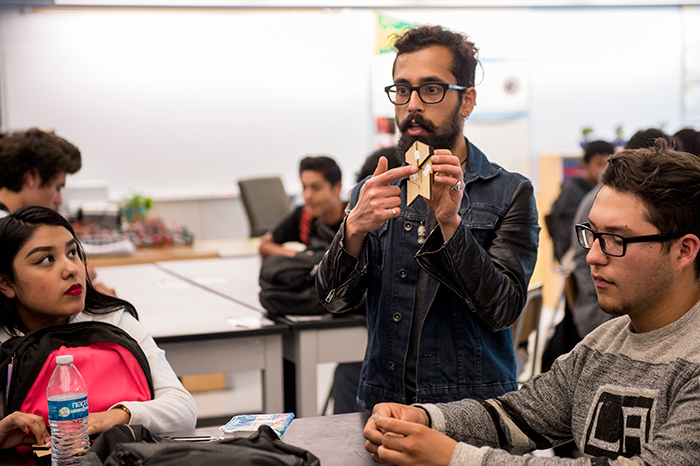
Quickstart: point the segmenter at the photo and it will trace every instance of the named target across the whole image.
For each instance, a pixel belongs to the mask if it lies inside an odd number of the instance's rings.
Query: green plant
[[[583,127],[581,131],[583,138],[586,141],[590,140],[590,138],[594,131],[592,127]]]
[[[143,196],[139,194],[135,194],[126,200],[125,207],[138,208],[144,208],[147,210],[151,208],[153,202],[151,198]]]
[[[134,194],[127,198],[124,204],[123,211],[124,215],[129,222],[140,219],[145,218],[146,214],[153,204],[152,198],[138,194]]]
[[[614,130],[615,134],[616,140],[622,140],[623,136],[623,127],[620,123],[620,125],[615,126]]]

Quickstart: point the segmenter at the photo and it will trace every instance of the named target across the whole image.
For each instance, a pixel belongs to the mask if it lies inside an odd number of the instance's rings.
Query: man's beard
[[[416,141],[420,141],[436,149],[452,149],[459,137],[463,137],[461,125],[462,118],[460,114],[461,100],[448,120],[447,126],[440,133],[436,133],[436,130],[440,130],[432,121],[425,118],[420,114],[410,115],[399,124],[400,138],[397,144],[398,150],[396,155],[399,159],[399,163],[403,164],[405,153]],[[415,137],[408,134],[408,129],[415,124],[418,125],[424,129],[424,134],[418,137]]]

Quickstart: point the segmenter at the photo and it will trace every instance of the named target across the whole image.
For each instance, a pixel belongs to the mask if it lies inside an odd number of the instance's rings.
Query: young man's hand
[[[448,465],[457,442],[443,434],[429,427],[429,419],[426,412],[421,408],[393,403],[383,403],[375,406],[373,414],[369,419],[364,429],[363,434],[366,439],[365,449],[371,453],[374,461],[380,463],[392,463],[399,466],[410,465]]]

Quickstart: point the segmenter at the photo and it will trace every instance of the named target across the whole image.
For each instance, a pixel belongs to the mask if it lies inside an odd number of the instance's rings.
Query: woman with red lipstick
[[[91,321],[105,322],[125,330],[141,347],[150,367],[154,397],[150,401],[110,400],[111,408],[101,412],[89,412],[88,434],[97,434],[116,424],[140,424],[156,432],[190,429],[195,427],[196,409],[193,398],[183,387],[165,358],[165,354],[138,320],[138,315],[134,307],[126,301],[100,293],[94,289],[87,275],[83,252],[71,226],[59,213],[43,207],[25,207],[17,210],[0,221],[0,344],[13,337],[51,326]]]

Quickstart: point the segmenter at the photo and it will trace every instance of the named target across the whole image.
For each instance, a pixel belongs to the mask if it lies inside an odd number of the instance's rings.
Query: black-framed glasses
[[[384,89],[390,101],[396,105],[403,105],[408,103],[413,91],[417,91],[420,98],[425,104],[435,104],[441,102],[444,98],[446,91],[450,89],[462,91],[470,88],[446,83],[434,82],[436,83],[425,83],[418,86],[410,86],[402,84],[396,84],[385,87]]]
[[[681,237],[683,234],[659,234],[630,237],[626,237],[616,234],[595,232],[591,229],[589,223],[575,225],[578,241],[581,247],[585,249],[590,250],[596,239],[599,240],[600,246],[603,252],[607,255],[615,257],[621,257],[625,255],[627,244],[633,243],[650,242],[663,242]]]

